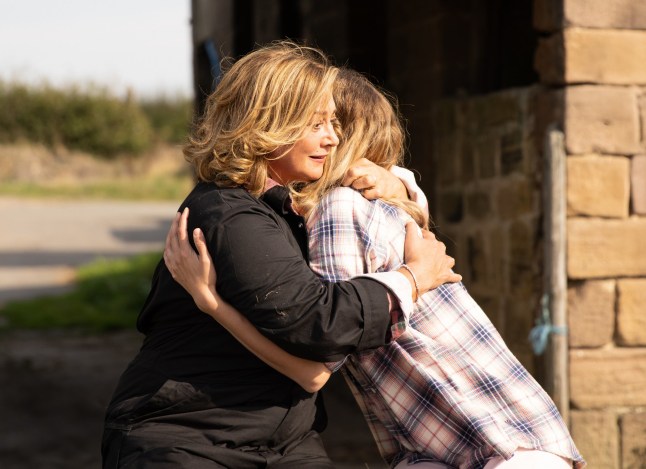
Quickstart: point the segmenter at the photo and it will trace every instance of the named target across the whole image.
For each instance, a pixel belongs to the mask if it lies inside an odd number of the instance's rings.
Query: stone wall
[[[534,131],[537,88],[531,87],[503,91],[471,98],[445,99],[437,102],[432,108],[431,125],[432,130],[436,205],[441,208],[433,215],[437,231],[456,260],[456,268],[463,276],[465,284],[504,337],[512,351],[532,373],[536,372],[533,354],[528,339],[529,331],[533,327],[542,290],[541,204],[540,158],[535,146]]]
[[[646,468],[646,77],[646,3],[628,0],[535,0],[535,26],[548,33],[541,42],[535,58],[542,84],[560,89],[563,100],[561,120],[567,154],[568,258],[567,262],[570,365],[571,428],[575,440],[592,468]]]

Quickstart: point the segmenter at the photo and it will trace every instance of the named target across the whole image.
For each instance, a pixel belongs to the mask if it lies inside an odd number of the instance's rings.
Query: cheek
[[[300,149],[301,153],[307,155],[313,154],[319,149],[320,145],[320,139],[316,136],[312,136],[308,138],[301,142]]]

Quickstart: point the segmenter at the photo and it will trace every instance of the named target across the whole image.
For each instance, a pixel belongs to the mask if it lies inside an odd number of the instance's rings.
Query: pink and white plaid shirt
[[[508,460],[517,448],[538,449],[571,459],[577,469],[585,466],[557,409],[548,395],[512,354],[491,322],[461,284],[446,284],[421,296],[406,322],[405,330],[396,341],[385,347],[349,356],[342,369],[373,434],[382,456],[393,466],[406,457],[411,461],[438,461],[462,469],[482,468],[490,458],[500,455]],[[403,261],[406,214],[382,201],[368,201],[350,188],[337,188],[330,192],[315,210],[308,222],[311,268],[326,280],[339,281],[366,274],[395,270]]]

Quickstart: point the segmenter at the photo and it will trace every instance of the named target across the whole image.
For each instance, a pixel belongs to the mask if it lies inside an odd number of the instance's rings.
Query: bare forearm
[[[229,304],[221,301],[216,311],[205,311],[217,321],[248,350],[272,368],[293,380],[308,392],[316,392],[324,386],[331,374],[330,370],[322,363],[312,361],[293,356],[272,342],[260,333],[245,317]]]

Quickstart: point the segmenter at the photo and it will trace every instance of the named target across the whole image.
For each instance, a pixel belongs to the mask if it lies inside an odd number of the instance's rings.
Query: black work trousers
[[[102,444],[103,469],[205,469],[209,468],[252,469],[283,469],[296,468],[329,469],[334,467],[327,455],[315,425],[317,410],[313,396],[296,393],[286,405],[221,407],[213,405],[212,396],[186,383],[169,380],[152,396],[129,399],[107,411]]]

